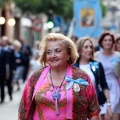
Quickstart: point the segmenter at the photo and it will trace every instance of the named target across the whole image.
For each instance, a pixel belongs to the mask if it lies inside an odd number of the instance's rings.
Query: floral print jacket
[[[88,86],[80,85],[79,84],[80,90],[79,92],[75,92],[73,86],[72,89],[72,97],[73,101],[72,106],[73,106],[71,112],[72,110],[72,120],[87,120],[87,118],[92,118],[90,117],[95,116],[99,114],[100,110],[100,109],[96,95],[94,88],[91,81],[89,77],[85,72],[80,69],[73,66],[72,67],[72,79],[76,79],[81,78],[85,79],[88,83],[89,84]],[[19,106],[18,115],[18,120],[33,120],[33,115],[35,108],[35,103],[33,98],[32,100],[33,94],[33,93],[36,83],[39,78],[40,74],[41,75],[45,68],[41,68],[41,69],[37,71],[31,76],[26,85],[24,89],[21,101]]]

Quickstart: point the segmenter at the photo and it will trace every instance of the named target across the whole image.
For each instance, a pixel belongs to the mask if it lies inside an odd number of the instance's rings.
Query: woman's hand
[[[95,116],[94,116],[89,119],[91,120],[100,120],[100,119],[99,115]]]
[[[111,106],[107,106],[105,117],[105,120],[112,120],[112,113]]]

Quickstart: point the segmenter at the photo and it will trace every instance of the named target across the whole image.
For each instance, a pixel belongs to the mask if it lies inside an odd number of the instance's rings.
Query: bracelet
[[[110,100],[108,98],[107,103],[110,103]]]
[[[106,106],[111,106],[111,103],[109,102],[105,103],[108,105]]]

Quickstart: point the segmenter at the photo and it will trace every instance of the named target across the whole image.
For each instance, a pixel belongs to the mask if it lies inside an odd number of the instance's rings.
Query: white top
[[[90,68],[90,64],[82,65],[80,63],[79,68],[86,72],[89,76],[95,88],[95,78]]]
[[[30,69],[28,77],[29,78],[33,73],[41,68],[42,68],[42,66],[38,61],[33,58],[30,60]]]
[[[115,52],[113,55],[109,56],[104,55],[102,52],[98,52],[94,55],[96,55],[95,57],[102,63],[105,73],[106,80],[109,88],[110,96],[111,108],[113,113],[117,113],[120,114],[120,88],[117,77],[116,76],[114,72],[114,65],[111,61],[111,59],[116,58],[118,58],[117,54]],[[104,114],[106,113],[106,105],[105,103],[102,107],[101,105],[101,112],[99,113]]]

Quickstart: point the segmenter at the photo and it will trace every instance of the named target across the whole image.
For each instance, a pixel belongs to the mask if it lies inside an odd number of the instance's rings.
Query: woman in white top
[[[93,84],[95,88],[98,99],[99,104],[102,106],[107,102],[106,116],[109,120],[112,116],[112,113],[110,103],[109,104],[110,99],[109,94],[109,90],[108,85],[107,85],[105,76],[102,64],[101,63],[94,60],[94,47],[92,41],[91,42],[90,38],[86,37],[83,37],[79,39],[76,44],[77,44],[77,48],[79,53],[79,58],[75,64],[73,65],[77,67],[78,67],[86,72],[90,77]],[[104,97],[100,96],[101,91],[103,91]]]
[[[100,37],[98,42],[99,44],[103,49],[102,51],[99,51],[95,53],[95,58],[100,61],[103,65],[103,66],[105,73],[106,79],[108,86],[110,89],[110,96],[111,108],[113,113],[113,117],[112,120],[119,120],[118,115],[119,117],[120,111],[120,88],[118,82],[118,80],[120,76],[119,73],[120,75],[120,66],[119,68],[120,61],[119,63],[120,58],[120,54],[117,52],[113,50],[113,46],[115,41],[114,39],[114,35],[112,33],[108,32],[104,32]],[[106,104],[102,107],[101,108],[101,113],[104,117],[105,112],[106,114],[105,108],[106,110]]]
[[[39,62],[39,55],[35,52],[34,52],[32,57],[30,61],[30,65],[27,77],[27,79],[29,79],[33,73],[43,67]]]

